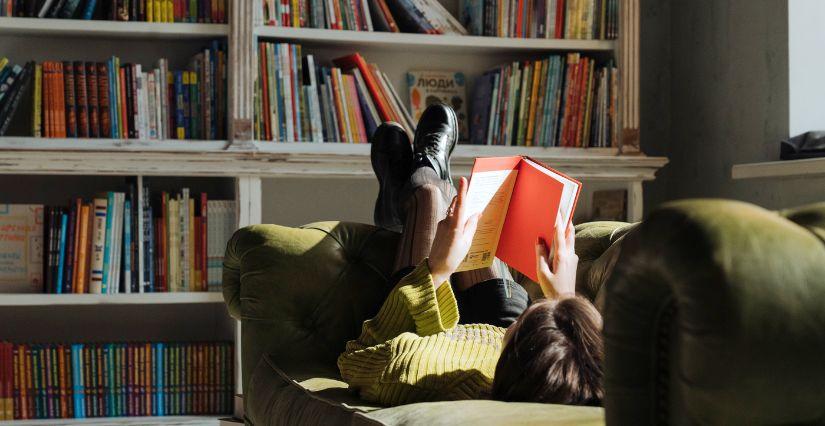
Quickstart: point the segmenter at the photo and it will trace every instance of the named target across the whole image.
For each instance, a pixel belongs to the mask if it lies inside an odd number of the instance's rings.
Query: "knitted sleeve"
[[[355,388],[365,389],[378,388],[380,378],[387,368],[392,358],[392,349],[389,341],[405,333],[413,333],[419,336],[429,336],[455,327],[459,319],[457,304],[449,282],[445,282],[435,289],[426,259],[399,282],[389,295],[375,317],[363,323],[361,335],[355,340],[348,342],[344,353],[339,356],[337,363],[343,379]]]
[[[405,332],[412,332],[422,336],[430,335],[452,328],[458,323],[459,317],[457,303],[449,283],[445,282],[436,289],[426,260],[418,265],[413,271],[400,280],[390,293],[375,317],[363,323],[362,332],[357,341],[357,346],[367,347],[383,343]]]

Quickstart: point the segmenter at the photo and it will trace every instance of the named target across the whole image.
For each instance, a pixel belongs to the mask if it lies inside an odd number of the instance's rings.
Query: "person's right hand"
[[[575,231],[572,224],[568,225],[565,230],[558,216],[553,244],[553,251],[550,255],[544,240],[538,240],[536,246],[537,272],[539,284],[545,297],[549,299],[558,299],[570,297],[575,297],[576,274],[578,259],[574,249],[575,239]]]
[[[431,276],[436,287],[446,282],[459,266],[469,251],[481,213],[468,216],[466,202],[468,183],[466,178],[462,177],[460,181],[458,195],[454,198],[445,218],[439,222],[428,260]]]

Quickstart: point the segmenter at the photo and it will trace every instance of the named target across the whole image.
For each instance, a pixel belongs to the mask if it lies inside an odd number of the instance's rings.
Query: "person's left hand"
[[[428,260],[430,271],[434,284],[439,286],[448,280],[462,262],[470,248],[481,213],[466,217],[466,198],[468,186],[467,178],[461,177],[458,194],[453,200],[445,218],[439,222]]]

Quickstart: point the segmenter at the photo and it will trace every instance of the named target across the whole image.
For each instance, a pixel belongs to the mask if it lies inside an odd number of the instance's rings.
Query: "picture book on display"
[[[459,142],[466,142],[469,138],[466,99],[467,95],[466,78],[462,72],[448,71],[409,71],[407,75],[407,84],[409,89],[410,103],[410,110],[414,123],[418,122],[423,111],[430,105],[440,103],[450,106],[455,111],[459,126]]]
[[[0,204],[0,292],[30,293],[39,291],[42,286],[43,235],[43,205],[22,205]]]
[[[527,156],[477,158],[473,167],[468,190],[466,216],[481,213],[476,233],[469,252],[457,271],[473,270],[490,266],[496,257],[536,282],[535,245],[540,237],[548,244],[552,243],[557,223],[566,226],[571,222],[582,186],[579,182]]]

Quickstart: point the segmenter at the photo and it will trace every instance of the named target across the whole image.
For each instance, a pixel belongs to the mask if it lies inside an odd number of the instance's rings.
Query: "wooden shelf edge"
[[[118,38],[151,39],[226,37],[229,33],[229,24],[173,23],[128,22],[100,20],[58,19],[14,17],[0,17],[0,34],[48,36],[116,37]],[[89,22],[95,24],[90,26]]]
[[[157,141],[125,148],[117,146],[102,146],[97,149],[79,149],[77,143],[67,150],[70,142],[63,142],[49,149],[36,149],[8,148],[10,144],[0,139],[0,173],[9,174],[141,175],[150,176],[219,176],[228,177],[251,176],[266,178],[273,177],[373,177],[368,144],[329,144],[260,142],[253,144],[252,150],[225,150],[216,146],[206,149],[197,149],[207,147],[188,142],[179,142],[192,149],[184,152],[175,152]],[[650,180],[654,178],[656,171],[667,163],[667,158],[638,155],[618,155],[614,148],[590,149],[459,145],[451,158],[455,175],[468,175],[475,157],[494,156],[527,155],[579,178],[588,179]]]
[[[612,40],[584,40],[494,37],[442,35],[356,31],[266,26],[258,26],[253,30],[257,37],[285,40],[307,44],[347,46],[352,48],[361,47],[392,48],[411,48],[417,50],[459,50],[464,52],[497,51],[598,51],[606,52],[615,50],[616,42]]]
[[[6,137],[5,137],[0,137],[0,150],[33,150],[56,151],[121,151],[182,152],[219,152],[224,150],[229,146],[229,142],[225,140],[153,140],[119,139],[71,138]]]
[[[733,165],[731,173],[731,178],[736,179],[766,178],[773,177],[802,177],[820,175],[825,175],[825,158],[815,158],[813,159],[808,159],[752,163]]]
[[[40,293],[26,294],[0,294],[0,306],[67,306],[90,305],[146,305],[169,304],[211,304],[224,303],[222,292],[171,292],[169,293],[148,293],[104,295],[98,294],[44,294]]]

